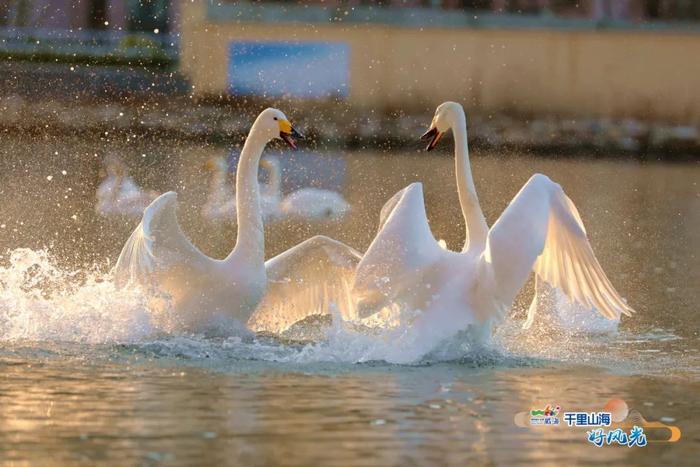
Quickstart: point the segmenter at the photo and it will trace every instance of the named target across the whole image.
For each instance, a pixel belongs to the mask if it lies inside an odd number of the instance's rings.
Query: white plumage
[[[96,202],[95,209],[98,214],[105,217],[119,217],[136,218],[140,217],[146,207],[158,196],[157,192],[140,188],[129,174],[126,165],[115,154],[105,157],[104,166],[106,175],[96,190]]]
[[[213,319],[223,316],[245,323],[261,301],[268,287],[268,277],[273,279],[269,289],[273,294],[278,284],[286,284],[285,291],[300,297],[307,295],[306,290],[314,286],[314,282],[304,280],[315,267],[307,261],[312,256],[317,264],[326,256],[326,273],[334,274],[333,268],[347,269],[345,259],[337,255],[325,245],[334,243],[323,237],[316,237],[265,263],[263,225],[257,176],[260,158],[265,145],[274,138],[282,138],[294,147],[292,136],[297,135],[281,111],[274,109],[265,109],[255,121],[246,140],[238,165],[236,188],[236,211],[238,220],[236,245],[225,259],[213,259],[200,252],[186,237],[179,226],[176,213],[178,196],[173,192],[164,193],[146,208],[141,221],[124,246],[114,270],[117,284],[124,287],[134,283],[153,293],[154,301],[168,317],[167,324],[169,328],[197,332],[210,328]],[[269,313],[282,313],[287,310],[267,310],[266,318],[260,318],[259,323],[280,322]],[[255,329],[263,329],[261,324]]]
[[[350,206],[340,193],[334,191],[312,187],[304,187],[283,197],[281,189],[281,169],[279,160],[273,157],[268,157],[261,163],[269,172],[269,181],[264,190],[264,206],[273,217],[311,221],[340,220],[349,212]]]
[[[236,204],[235,191],[228,179],[228,165],[224,157],[214,157],[207,161],[206,168],[211,172],[211,176],[207,199],[202,209],[201,214],[204,219],[210,222],[231,221],[236,219]]]
[[[426,217],[421,184],[414,183],[395,195],[382,209],[380,229],[358,266],[353,290],[361,315],[377,311],[390,304],[400,304],[403,308],[421,311],[412,325],[412,332],[431,342],[436,342],[470,326],[487,337],[492,323],[502,318],[533,270],[541,280],[559,289],[574,301],[613,320],[633,312],[612,286],[594,255],[580,217],[574,205],[559,186],[544,175],[536,174],[526,183],[490,230],[487,225],[478,201],[469,164],[465,115],[460,104],[448,102],[438,107],[427,137],[431,139],[427,149],[432,149],[443,134],[451,128],[454,134],[458,193],[467,228],[465,244],[461,253],[442,249],[432,234]],[[528,324],[535,318],[537,306],[531,306]]]

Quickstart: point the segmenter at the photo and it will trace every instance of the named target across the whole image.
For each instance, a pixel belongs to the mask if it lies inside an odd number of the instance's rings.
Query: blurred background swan
[[[211,173],[207,199],[202,209],[201,214],[204,219],[211,222],[232,221],[236,221],[236,206],[235,191],[228,179],[229,174],[228,169],[228,165],[224,157],[211,157],[206,163],[205,168]]]
[[[308,221],[340,221],[350,212],[350,205],[341,194],[336,191],[314,187],[304,187],[293,191],[285,197],[282,192],[282,169],[280,159],[274,156],[266,156],[259,161],[268,181],[260,184],[260,205],[264,223],[272,223],[285,220]],[[202,217],[211,222],[229,221],[236,223],[235,188],[229,182],[229,165],[224,157],[212,157],[205,166],[211,173],[210,185],[206,202],[202,211]]]
[[[140,218],[145,208],[159,195],[156,191],[140,188],[129,174],[126,164],[115,154],[109,154],[104,159],[103,164],[104,178],[96,190],[96,212],[105,217],[119,217]]]
[[[237,224],[236,207],[236,188],[229,181],[230,174],[228,161],[220,155],[209,159],[205,165],[206,169],[211,173],[210,183],[206,201],[201,213],[202,217],[209,222],[221,222],[226,221]],[[279,219],[278,200],[270,186],[270,181],[260,185],[260,206],[264,224]],[[260,162],[260,166],[266,166],[264,157]]]
[[[340,193],[331,190],[313,187],[305,187],[294,191],[283,197],[281,187],[282,171],[279,159],[273,156],[264,159],[261,165],[269,171],[269,180],[265,190],[267,195],[268,207],[270,211],[277,211],[277,216],[281,218],[289,218],[309,221],[340,220],[349,212],[350,208],[349,204]]]

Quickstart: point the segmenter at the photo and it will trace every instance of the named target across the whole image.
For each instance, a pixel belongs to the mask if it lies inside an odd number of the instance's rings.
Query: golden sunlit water
[[[209,157],[229,154],[227,147],[172,142],[118,144],[111,141],[39,135],[35,138],[3,137],[0,160],[0,461],[18,465],[59,463],[174,464],[237,463],[243,465],[447,465],[591,462],[649,465],[693,465],[700,446],[700,342],[697,315],[698,254],[700,242],[700,166],[641,162],[608,154],[602,159],[538,158],[522,154],[472,151],[476,185],[488,222],[492,223],[533,172],[543,172],[560,183],[579,209],[595,252],[613,284],[639,313],[623,321],[617,334],[590,336],[545,329],[520,330],[532,292],[529,284],[506,322],[496,330],[492,348],[472,349],[458,338],[413,365],[390,365],[374,357],[382,354],[375,344],[338,334],[316,343],[290,343],[264,337],[167,335],[152,326],[140,298],[113,288],[106,275],[137,220],[100,218],[93,211],[102,158],[111,151],[122,156],[138,183],[160,191],[175,190],[180,194],[180,220],[187,235],[207,254],[221,257],[236,241],[231,225],[213,226],[200,218],[210,177],[204,166]],[[265,226],[268,258],[315,234],[326,234],[363,251],[376,233],[381,206],[394,193],[412,181],[423,181],[428,214],[435,237],[458,250],[465,235],[455,188],[450,143],[434,154],[416,151],[323,150],[310,168],[305,150],[295,153],[267,151],[281,158],[287,178],[314,169],[314,178],[343,180],[338,188],[352,205],[351,214],[340,223],[305,224],[291,221]],[[585,430],[522,429],[513,424],[515,414],[551,403],[568,410],[600,411],[610,399],[620,399],[649,420],[664,420],[680,428],[683,438],[675,444],[651,443],[643,448],[596,447],[586,441]]]

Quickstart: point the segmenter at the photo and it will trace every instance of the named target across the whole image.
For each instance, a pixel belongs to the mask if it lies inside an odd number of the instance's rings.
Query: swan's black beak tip
[[[302,134],[293,127],[292,126],[291,133],[292,137],[293,137],[300,140],[305,138],[303,134]]]
[[[436,127],[432,127],[422,135],[420,139],[424,141],[428,140],[428,144],[426,147],[426,151],[430,151],[435,148],[436,145],[442,136],[442,133]]]
[[[296,140],[304,139],[304,136],[294,128],[292,127],[289,133],[282,131],[280,133],[280,138],[285,141],[290,148],[297,151],[298,148],[296,144]]]

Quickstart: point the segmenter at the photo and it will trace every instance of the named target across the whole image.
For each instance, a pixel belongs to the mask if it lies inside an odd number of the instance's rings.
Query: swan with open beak
[[[278,120],[279,130],[279,135],[280,139],[284,140],[291,148],[295,150],[297,149],[296,140],[302,139],[305,137],[295,129],[288,120],[281,119]]]
[[[429,128],[420,138],[420,139],[424,141],[429,141],[426,147],[426,151],[430,151],[435,148],[435,147],[442,137],[445,132],[438,129],[435,118],[434,117]]]

